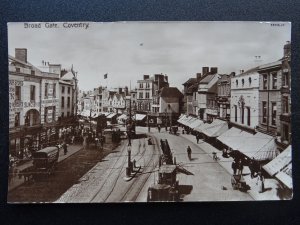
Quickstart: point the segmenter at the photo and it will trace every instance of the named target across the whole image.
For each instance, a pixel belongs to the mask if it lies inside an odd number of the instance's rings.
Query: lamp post
[[[131,142],[129,142],[127,147],[128,159],[128,165],[126,169],[126,175],[128,178],[131,174],[132,169],[131,156]]]

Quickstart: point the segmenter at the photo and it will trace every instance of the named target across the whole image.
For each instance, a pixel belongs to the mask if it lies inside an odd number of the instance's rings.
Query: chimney
[[[15,51],[15,58],[23,62],[27,63],[27,49],[25,48],[16,48]]]
[[[145,80],[149,79],[149,75],[144,75],[143,78]]]
[[[122,92],[122,88],[119,88],[118,91],[119,94],[123,93]]]
[[[291,53],[291,45],[290,41],[287,41],[285,45],[284,46],[284,57],[286,57],[290,55]]]
[[[203,74],[199,73],[196,73],[197,82],[201,80],[201,75]]]
[[[235,72],[231,72],[230,75],[230,77],[235,77]]]
[[[166,75],[163,77],[165,78],[165,82],[168,82],[168,76]]]
[[[208,75],[207,74],[209,71],[209,67],[202,67],[202,76]]]
[[[210,72],[212,73],[210,74],[214,74],[218,73],[218,67],[211,67]]]

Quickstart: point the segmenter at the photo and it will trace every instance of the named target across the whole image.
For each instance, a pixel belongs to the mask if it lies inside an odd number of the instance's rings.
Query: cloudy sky
[[[70,68],[72,64],[78,73],[80,90],[89,90],[100,85],[115,87],[129,85],[130,81],[132,87],[136,87],[136,81],[142,78],[143,74],[153,75],[158,73],[168,74],[170,86],[175,86],[182,90],[182,84],[190,77],[195,77],[197,72],[201,72],[203,66],[218,67],[220,73],[236,72],[242,69],[248,69],[259,64],[269,63],[283,57],[283,45],[292,38],[290,33],[291,23],[277,23],[275,27],[270,23],[248,22],[128,22],[106,23],[89,23],[89,28],[64,28],[62,23],[58,23],[58,28],[45,28],[45,24],[41,22],[41,28],[24,28],[24,23],[9,23],[8,28],[8,40],[9,54],[15,56],[15,48],[28,48],[28,61],[36,66],[42,65],[42,60],[52,63],[62,64],[63,68]],[[255,56],[261,56],[261,62],[255,62]],[[108,72],[108,79],[104,80],[102,76]]]

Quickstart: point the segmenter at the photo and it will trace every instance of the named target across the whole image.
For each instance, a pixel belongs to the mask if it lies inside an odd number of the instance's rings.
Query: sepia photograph
[[[291,120],[291,22],[248,22],[238,21],[202,22],[198,21],[154,22],[84,22],[8,22],[9,140],[8,203],[113,203],[156,202],[194,202],[288,200],[293,199]]]

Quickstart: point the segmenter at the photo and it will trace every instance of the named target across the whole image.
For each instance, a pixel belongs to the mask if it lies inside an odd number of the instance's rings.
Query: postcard
[[[9,165],[7,202],[12,203],[95,203],[118,202],[186,202],[287,200],[293,199],[291,128],[291,22],[190,22],[186,21],[168,22],[86,22],[8,22],[9,134]]]

